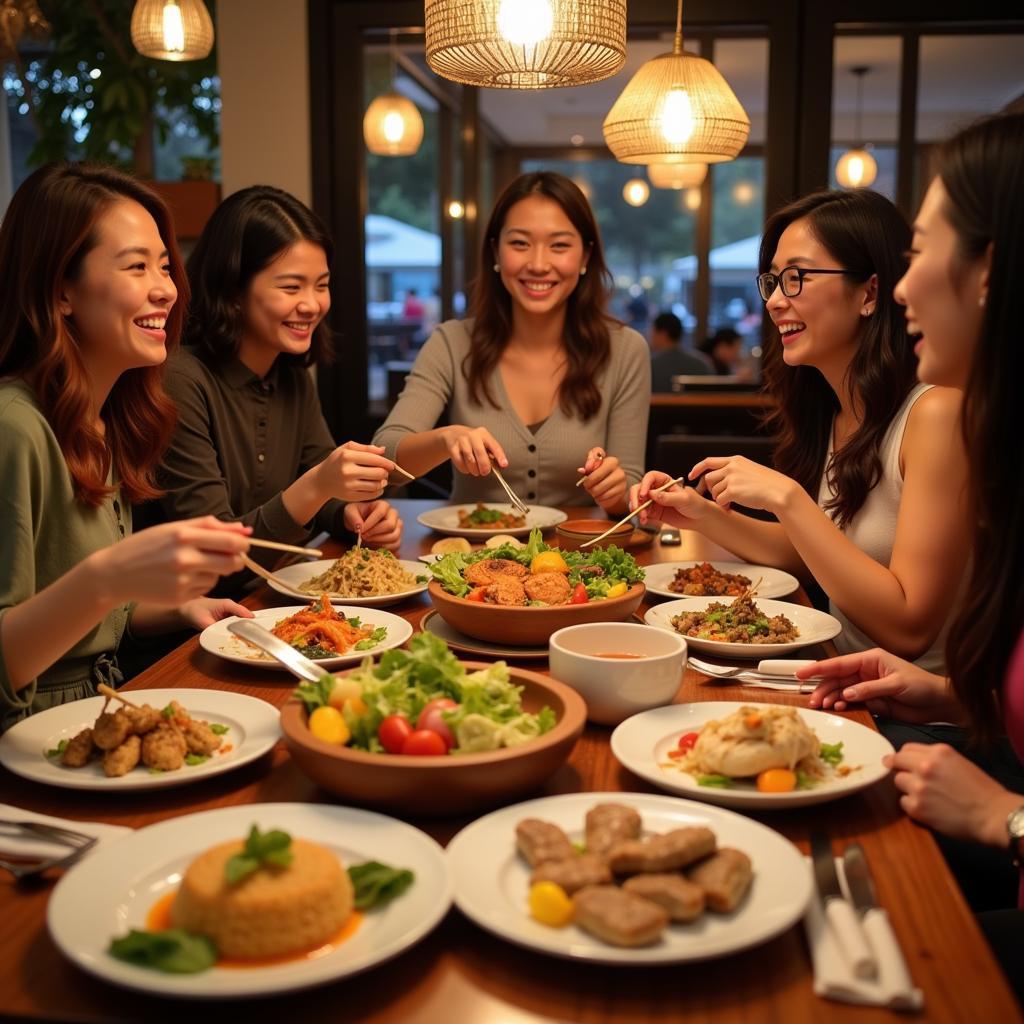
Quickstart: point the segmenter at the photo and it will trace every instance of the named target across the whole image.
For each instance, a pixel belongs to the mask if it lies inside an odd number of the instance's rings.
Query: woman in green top
[[[130,501],[157,496],[152,474],[174,424],[174,410],[161,388],[161,366],[178,335],[187,288],[166,205],[147,188],[112,168],[51,164],[33,173],[15,194],[0,226],[0,551],[0,729],[34,711],[95,693],[96,682],[118,682],[115,652],[126,627],[141,635],[192,626],[200,628],[228,614],[252,614],[232,602],[202,598],[221,575],[239,570],[248,542],[244,528],[207,518],[157,528],[131,536]]]

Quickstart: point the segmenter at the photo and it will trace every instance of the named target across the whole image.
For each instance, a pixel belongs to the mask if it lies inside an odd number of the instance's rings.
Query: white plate
[[[843,764],[858,768],[845,777],[833,777],[810,789],[776,794],[759,793],[752,782],[740,781],[731,789],[700,786],[692,775],[675,766],[661,767],[669,762],[668,751],[676,749],[680,736],[697,731],[708,721],[723,718],[743,706],[756,706],[756,702],[697,702],[662,707],[638,714],[621,723],[611,735],[612,752],[619,762],[635,774],[670,792],[726,806],[763,809],[791,807],[829,802],[872,785],[890,773],[881,763],[882,756],[894,753],[892,745],[880,733],[849,719],[816,710],[797,708],[798,713],[823,743],[843,743]]]
[[[412,626],[404,619],[391,613],[371,608],[334,606],[334,611],[347,618],[358,617],[363,625],[375,627],[384,626],[388,629],[384,642],[366,650],[354,651],[333,657],[312,659],[316,664],[328,669],[347,664],[357,664],[368,655],[376,655],[401,645],[413,634]],[[204,650],[230,661],[259,668],[287,671],[281,663],[253,647],[228,630],[227,625],[239,619],[232,615],[209,626],[200,635],[200,645]],[[270,630],[280,621],[309,606],[285,606],[255,611],[253,621]]]
[[[691,650],[727,658],[756,660],[775,657],[832,639],[840,633],[842,628],[838,620],[829,614],[807,607],[790,603],[756,598],[754,603],[769,617],[785,615],[798,629],[798,639],[790,643],[737,643],[685,637]],[[707,609],[714,602],[730,604],[734,598],[704,597],[687,597],[654,606],[647,611],[644,617],[645,623],[675,632],[671,620],[680,614]]]
[[[446,853],[455,887],[455,903],[461,911],[482,927],[511,942],[550,955],[598,963],[632,965],[692,961],[722,956],[759,944],[789,928],[803,916],[812,890],[810,875],[798,849],[780,834],[750,819],[723,809],[663,796],[620,792],[570,794],[538,799],[498,810],[465,827],[448,845]],[[742,904],[730,915],[707,913],[691,925],[672,924],[656,945],[632,949],[614,947],[572,925],[561,929],[547,927],[529,917],[527,906],[530,869],[516,851],[514,828],[521,819],[534,817],[558,824],[574,841],[583,837],[585,813],[597,803],[609,801],[630,805],[640,812],[646,832],[663,832],[682,826],[704,825],[714,830],[720,846],[734,847],[748,854],[753,862],[754,881]]]
[[[274,575],[289,584],[289,587],[281,586],[274,580],[267,580],[268,585],[274,590],[287,596],[309,601],[316,596],[299,590],[298,586],[323,573],[334,564],[335,559],[329,559],[290,565],[274,571]],[[418,561],[399,560],[400,567],[414,576],[428,577],[424,582],[415,584],[409,589],[396,593],[362,597],[351,597],[331,596],[331,604],[365,607],[380,607],[398,603],[406,598],[425,591],[429,580],[429,575]]]
[[[448,506],[427,511],[418,516],[418,522],[441,534],[465,537],[469,539],[483,539],[498,534],[507,534],[513,536],[528,536],[533,528],[547,529],[555,526],[567,519],[567,515],[558,509],[539,505],[531,505],[524,526],[516,528],[500,527],[476,528],[464,528],[459,526],[458,513],[461,510],[469,512],[476,508],[476,503]],[[484,502],[485,506],[506,513],[517,514],[517,510],[509,504],[496,502]]]
[[[754,584],[760,579],[756,599],[782,597],[795,591],[799,586],[799,581],[789,573],[774,568],[740,562],[712,561],[711,565],[720,572],[747,576]],[[670,589],[669,585],[679,569],[691,568],[700,563],[691,559],[690,561],[661,562],[645,567],[645,583],[649,592],[661,596],[678,599],[685,596]],[[716,599],[730,601],[730,597]]]
[[[81,768],[67,768],[45,756],[45,751],[55,748],[61,739],[70,739],[84,728],[92,725],[107,701],[104,697],[88,698],[53,707],[22,720],[0,737],[0,762],[9,770],[30,780],[73,789],[98,790],[144,790],[187,784],[231,770],[254,760],[273,747],[280,736],[278,709],[264,700],[233,692],[202,689],[177,688],[129,691],[127,698],[162,709],[175,699],[194,717],[229,726],[223,742],[232,746],[228,753],[214,755],[204,763],[167,772],[151,773],[145,767],[138,767],[126,775],[114,778],[105,777],[100,760],[93,761]]]
[[[89,855],[62,878],[50,897],[47,918],[50,934],[64,955],[85,971],[119,985],[156,994],[209,999],[252,996],[298,990],[348,976],[389,959],[419,941],[443,918],[451,903],[451,885],[442,849],[430,836],[400,821],[373,812],[320,804],[272,803],[226,807],[181,816],[146,827]],[[324,957],[256,968],[214,968],[197,974],[173,975],[123,962],[106,953],[110,940],[134,928],[143,929],[148,911],[159,898],[178,884],[185,869],[194,858],[216,844],[245,836],[254,823],[263,830],[278,828],[333,849],[346,866],[374,859],[415,872],[415,882],[405,893],[381,909],[368,911],[354,934]]]

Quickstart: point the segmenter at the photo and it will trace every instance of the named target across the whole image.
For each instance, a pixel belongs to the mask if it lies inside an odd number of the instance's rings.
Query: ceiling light
[[[843,154],[838,161],[835,172],[837,182],[844,188],[868,187],[874,182],[877,175],[877,164],[873,157],[864,146],[862,128],[862,99],[864,77],[871,69],[866,66],[857,66],[850,69],[857,79],[856,130],[857,145]]]
[[[427,63],[436,74],[462,84],[493,88],[532,89],[582,85],[599,81],[617,73],[625,63],[626,35],[626,0],[425,0],[425,47]]]
[[[412,101],[393,88],[397,61],[394,33],[392,33],[391,47],[392,89],[374,99],[368,106],[363,119],[363,133],[366,146],[370,153],[385,156],[410,156],[417,152],[422,141],[424,130],[423,121],[418,109]]]
[[[683,51],[681,25],[682,3],[678,1],[677,24],[673,51],[653,58],[642,65],[616,100],[604,121],[604,137],[614,156],[623,163],[712,163],[734,159],[746,142],[750,128],[749,118],[725,79],[711,62]]]
[[[707,175],[707,164],[652,164],[647,166],[647,172],[651,185],[657,188],[679,190],[699,186]]]
[[[197,60],[207,57],[212,49],[215,37],[212,20],[203,0],[137,0],[131,16],[130,31],[132,41],[137,51],[144,56],[156,59],[175,61]]]
[[[625,183],[622,194],[626,202],[635,207],[639,207],[643,205],[648,201],[650,194],[650,189],[647,183],[643,179],[637,178],[633,178]]]

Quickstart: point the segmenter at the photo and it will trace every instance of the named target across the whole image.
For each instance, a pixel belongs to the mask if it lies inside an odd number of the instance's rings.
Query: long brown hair
[[[962,426],[968,457],[970,488],[976,523],[971,574],[965,598],[947,636],[946,659],[955,692],[971,718],[975,738],[984,746],[1000,731],[999,695],[1011,657],[1024,628],[1024,462],[1021,455],[1019,386],[1024,376],[1024,358],[1020,338],[1020,276],[1024,263],[1024,114],[1017,113],[985,119],[960,132],[941,147],[937,171],[948,197],[943,212],[957,233],[959,251],[950,272],[949,288],[958,289],[959,270],[980,259],[991,245],[992,255],[982,328],[976,343],[963,403]]]
[[[828,479],[835,496],[825,505],[841,528],[852,521],[881,477],[880,445],[896,414],[914,384],[916,363],[903,314],[893,297],[894,286],[904,272],[912,233],[904,217],[889,200],[877,193],[862,189],[849,191],[821,191],[804,197],[777,211],[767,222],[760,247],[759,270],[768,271],[783,231],[793,222],[806,218],[810,231],[854,281],[865,282],[875,273],[878,279],[876,306],[871,317],[862,318],[860,338],[845,381],[863,416],[858,428],[831,460]],[[766,346],[764,368],[766,387],[778,402],[766,421],[776,437],[775,467],[794,479],[817,501],[834,416],[840,409],[839,399],[822,374],[811,366],[788,367],[784,362],[779,337],[773,332]]]
[[[495,246],[510,209],[521,200],[537,194],[558,203],[582,239],[587,269],[567,301],[564,340],[568,367],[559,389],[559,405],[567,415],[578,414],[584,421],[593,418],[601,407],[601,396],[595,379],[610,361],[610,325],[616,322],[605,310],[612,279],[606,265],[599,231],[592,211],[582,191],[568,178],[555,172],[543,171],[520,175],[502,193],[495,204],[483,236],[478,274],[474,286],[470,315],[474,318],[470,351],[462,366],[471,397],[479,404],[485,399],[497,409],[498,405],[488,386],[490,377],[510,339],[512,328],[512,300],[493,267]]]
[[[73,320],[60,315],[60,296],[66,283],[75,279],[88,252],[97,244],[97,224],[112,203],[125,199],[135,200],[153,216],[168,252],[171,276],[179,294],[165,325],[169,348],[177,343],[189,288],[166,205],[154,192],[126,174],[104,165],[50,164],[32,173],[15,193],[0,226],[0,375],[23,379],[31,389],[60,446],[73,481],[77,500],[87,507],[97,507],[112,491],[106,484],[112,461],[125,498],[136,503],[161,494],[154,484],[154,471],[169,441],[176,419],[175,408],[162,389],[162,366],[132,369],[120,374],[103,407],[106,435],[101,434],[90,420],[90,392]]]

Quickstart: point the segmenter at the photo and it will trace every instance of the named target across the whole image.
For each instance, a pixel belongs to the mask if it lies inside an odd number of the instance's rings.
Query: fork
[[[33,861],[15,862],[0,859],[0,868],[7,869],[17,880],[41,874],[50,868],[70,866],[91,849],[98,841],[98,837],[51,825],[36,822],[0,820],[0,829],[13,830],[13,834],[20,834],[39,838],[55,844],[70,847],[69,853]]]
[[[492,465],[491,470],[505,491],[512,505],[520,512],[525,515],[529,513],[529,509],[507,483],[496,465]]]

